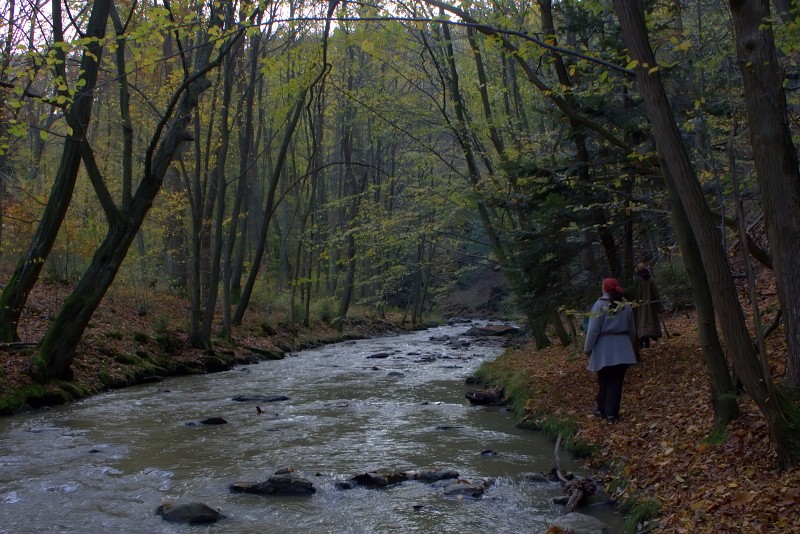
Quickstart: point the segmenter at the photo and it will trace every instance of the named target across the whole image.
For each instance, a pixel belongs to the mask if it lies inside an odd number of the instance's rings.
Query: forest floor
[[[531,347],[507,351],[495,364],[525,375],[532,395],[525,408],[528,419],[552,415],[577,424],[575,440],[595,448],[596,452],[587,461],[614,499],[623,503],[631,497],[660,503],[660,518],[648,526],[647,532],[704,533],[777,533],[800,532],[800,467],[784,471],[776,470],[776,455],[771,447],[766,424],[754,402],[746,395],[739,396],[741,416],[723,432],[714,429],[710,390],[693,313],[682,312],[665,320],[670,336],[662,338],[642,351],[642,363],[630,368],[626,374],[620,422],[610,424],[592,415],[597,381],[587,369],[587,358],[575,347],[553,347],[538,351]],[[769,336],[772,374],[780,380],[784,371],[785,343],[781,329]]]

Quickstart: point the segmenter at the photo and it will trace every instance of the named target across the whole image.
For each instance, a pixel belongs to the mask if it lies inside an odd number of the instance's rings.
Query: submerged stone
[[[208,425],[219,425],[228,424],[227,420],[221,417],[210,417],[200,421],[201,424]]]
[[[207,524],[214,523],[226,517],[218,511],[203,503],[196,502],[174,505],[168,502],[161,505],[157,508],[155,514],[161,516],[165,521],[171,522],[193,524]]]
[[[260,395],[237,395],[231,398],[233,401],[240,402],[276,402],[290,400],[289,397],[282,395]]]
[[[573,532],[577,534],[608,534],[611,532],[607,525],[601,521],[593,517],[575,512],[572,512],[559,517],[550,524],[561,529],[566,532]]]

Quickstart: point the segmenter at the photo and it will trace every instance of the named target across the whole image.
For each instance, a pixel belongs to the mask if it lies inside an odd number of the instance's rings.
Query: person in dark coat
[[[660,300],[658,289],[650,271],[645,263],[639,263],[635,274],[636,294],[635,298],[638,303],[636,321],[638,342],[641,348],[649,348],[650,341],[662,337],[662,331],[660,321],[660,315],[663,311],[663,305]]]
[[[584,353],[589,357],[588,371],[597,372],[598,383],[597,404],[593,412],[596,416],[606,418],[609,423],[617,422],[619,416],[624,376],[627,368],[637,362],[636,328],[632,308],[622,295],[622,288],[615,278],[606,278],[602,285],[603,294],[594,304],[590,313],[584,349]]]

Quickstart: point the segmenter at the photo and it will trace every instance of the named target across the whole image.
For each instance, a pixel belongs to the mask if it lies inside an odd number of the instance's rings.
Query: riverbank
[[[117,289],[110,292],[96,312],[81,342],[72,367],[74,376],[71,381],[56,380],[44,385],[33,383],[28,372],[31,355],[69,290],[66,286],[43,284],[34,289],[18,331],[21,341],[13,347],[0,347],[0,415],[9,415],[34,408],[59,404],[86,397],[101,392],[179,375],[200,374],[230,369],[235,365],[280,358],[286,353],[352,339],[359,339],[414,329],[413,325],[402,322],[402,317],[389,315],[385,320],[354,311],[339,332],[328,322],[317,319],[306,326],[288,321],[284,314],[273,310],[255,311],[246,315],[242,325],[235,327],[231,339],[214,338],[214,350],[194,349],[189,343],[186,329],[188,302],[172,293],[152,294],[146,297]]]
[[[587,465],[631,519],[631,524],[643,523],[648,532],[718,533],[795,532],[800,524],[800,469],[777,471],[774,452],[770,448],[766,425],[754,403],[746,395],[739,398],[742,416],[725,431],[714,431],[709,388],[693,314],[681,314],[666,319],[667,329],[674,336],[662,339],[642,351],[643,363],[630,369],[626,377],[620,422],[610,425],[592,415],[596,381],[586,369],[586,358],[577,347],[554,347],[536,351],[532,345],[510,350],[480,371],[483,376],[506,387],[513,406],[525,425],[546,431],[554,437],[560,432],[567,436],[570,451],[586,458]],[[770,336],[770,354],[783,356],[781,331]],[[774,376],[782,376],[784,362],[770,361]]]

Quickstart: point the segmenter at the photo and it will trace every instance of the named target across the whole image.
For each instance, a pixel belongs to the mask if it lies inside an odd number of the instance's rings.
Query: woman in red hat
[[[593,412],[596,416],[605,418],[610,424],[619,420],[619,414],[624,376],[628,367],[636,363],[636,328],[633,314],[630,304],[626,302],[622,294],[623,289],[615,278],[606,278],[602,285],[603,295],[595,302],[590,313],[584,349],[585,354],[589,357],[588,369],[593,372],[597,372],[598,384],[597,405]]]

